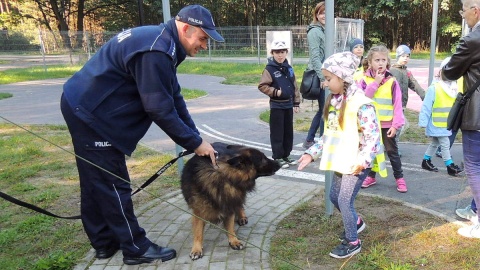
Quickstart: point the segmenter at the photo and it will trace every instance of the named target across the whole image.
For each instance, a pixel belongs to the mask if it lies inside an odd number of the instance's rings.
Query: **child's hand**
[[[353,173],[351,174],[355,175],[359,175],[365,168],[361,165],[356,165],[354,168]]]
[[[299,171],[306,167],[307,165],[313,161],[313,159],[311,155],[307,154],[303,154],[298,161],[298,169]]]
[[[387,137],[391,138],[395,137],[397,129],[393,127],[390,127],[388,131],[387,132]]]
[[[293,108],[294,113],[298,113],[300,109],[298,109],[300,108],[296,106],[294,107]]]
[[[375,76],[375,82],[378,84],[380,84],[383,80],[385,76],[386,75],[379,70],[377,70]]]
[[[277,92],[277,97],[281,97],[282,92],[281,87]]]

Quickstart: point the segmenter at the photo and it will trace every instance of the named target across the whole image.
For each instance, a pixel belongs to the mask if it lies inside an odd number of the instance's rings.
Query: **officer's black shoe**
[[[135,265],[145,263],[150,263],[154,261],[154,260],[161,259],[162,262],[170,260],[176,257],[176,251],[173,249],[166,247],[162,247],[152,243],[150,247],[148,249],[143,255],[139,256],[124,256],[123,261],[125,264],[130,265]]]
[[[106,259],[112,257],[119,249],[119,247],[117,246],[112,246],[104,248],[96,249],[96,253],[95,257],[98,259]]]
[[[463,169],[462,169],[453,163],[451,163],[451,164],[447,166],[447,173],[452,176],[456,176],[459,173],[463,171]]]
[[[438,168],[433,165],[430,159],[423,159],[422,164],[423,165],[421,165],[423,169],[430,171],[438,172]]]

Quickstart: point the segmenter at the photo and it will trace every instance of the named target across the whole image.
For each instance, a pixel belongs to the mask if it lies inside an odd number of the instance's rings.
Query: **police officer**
[[[112,257],[120,248],[123,253],[125,264],[132,265],[151,262],[158,259],[165,261],[176,258],[176,250],[156,245],[147,238],[144,230],[140,226],[134,213],[131,197],[131,188],[124,155],[131,155],[140,139],[145,135],[153,121],[174,141],[185,149],[194,151],[196,155],[209,156],[215,165],[215,155],[213,147],[202,139],[186,107],[176,75],[176,67],[188,56],[194,56],[201,50],[207,48],[208,37],[223,43],[223,38],[216,30],[211,13],[201,5],[192,5],[182,8],[176,17],[164,24],[152,26],[143,26],[123,31],[109,41],[75,74],[65,83],[61,103],[61,109],[72,138],[81,187],[81,213],[83,226],[96,253],[96,257],[100,259]]]

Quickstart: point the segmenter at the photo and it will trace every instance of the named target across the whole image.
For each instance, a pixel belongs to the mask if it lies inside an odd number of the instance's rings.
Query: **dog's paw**
[[[247,224],[248,224],[248,218],[246,217],[242,218],[238,218],[237,221],[237,222],[239,226],[243,226]]]
[[[243,250],[245,247],[240,241],[236,240],[237,241],[229,242],[230,247],[235,250]]]
[[[193,260],[195,260],[199,259],[203,257],[203,252],[202,250],[198,251],[196,250],[192,250],[190,254],[190,258]]]

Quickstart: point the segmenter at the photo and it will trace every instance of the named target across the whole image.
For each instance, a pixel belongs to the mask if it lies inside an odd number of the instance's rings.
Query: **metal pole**
[[[143,4],[143,0],[138,0],[137,2],[138,6],[139,20],[139,24],[140,26],[144,25],[144,15]]]
[[[171,18],[170,7],[169,0],[162,0],[162,4],[163,14],[164,23],[168,22]]]
[[[166,23],[171,19],[170,8],[169,0],[162,0],[162,4],[163,14],[164,23]],[[177,161],[177,163],[178,173],[181,174],[183,170],[184,162],[183,158],[179,158]],[[175,150],[177,155],[183,151],[182,147],[177,144],[175,144]]]
[[[326,22],[325,32],[326,36],[325,45],[325,58],[333,54],[334,50],[335,23],[334,18],[334,0],[326,0],[325,4]],[[330,200],[330,190],[332,186],[333,178],[333,171],[325,171],[325,199],[326,215],[329,216],[333,215],[333,204]],[[330,93],[327,87],[325,90],[325,94],[327,97]]]
[[[260,66],[260,32],[259,25],[257,25],[257,55],[258,63]]]
[[[438,0],[434,0],[433,3],[432,19],[431,36],[430,57],[429,66],[429,70],[428,85],[432,84],[434,69],[435,62],[436,44],[437,23],[438,11]]]

